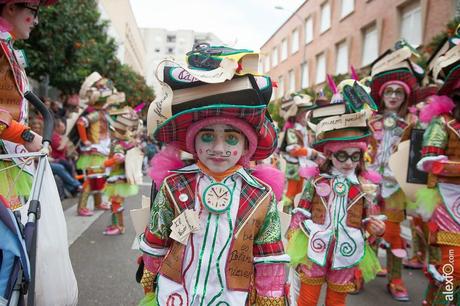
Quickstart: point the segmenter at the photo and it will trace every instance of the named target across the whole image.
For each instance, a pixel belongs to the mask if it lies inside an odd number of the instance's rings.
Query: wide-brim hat
[[[183,71],[188,74],[186,78],[191,84],[176,90],[171,89],[177,86],[177,79],[165,78],[165,82],[160,82],[155,91],[156,97],[149,107],[147,119],[148,133],[156,140],[165,143],[174,143],[182,150],[191,153],[187,148],[187,132],[190,126],[204,119],[216,117],[242,119],[251,126],[257,136],[257,146],[250,160],[262,160],[270,156],[277,147],[277,135],[276,130],[267,111],[267,104],[269,99],[260,88],[271,87],[271,82],[269,78],[250,74],[242,75],[237,75],[238,62],[225,57],[220,63],[218,68],[209,71],[199,70],[183,67],[176,63]]]
[[[404,68],[396,69],[380,73],[372,77],[371,90],[371,95],[374,100],[379,107],[380,105],[382,87],[392,82],[401,82],[409,88],[409,93],[404,85],[406,94],[408,94],[407,98],[407,102],[411,105],[414,101],[414,91],[418,85],[418,80],[410,69]]]
[[[412,46],[403,40],[401,40],[396,42],[394,48],[387,50],[371,64],[371,72],[372,80],[370,85],[371,89],[371,95],[376,103],[379,104],[381,99],[381,95],[384,89],[388,84],[395,83],[401,85],[406,93],[406,102],[410,104],[414,103],[414,90],[418,87],[418,83],[424,76],[424,70],[411,60],[412,57],[418,53],[412,47]]]
[[[450,95],[453,91],[459,87],[460,83],[459,81],[460,77],[460,58],[458,63],[457,61],[457,65],[450,69],[444,81],[444,82],[438,92],[438,95]]]
[[[315,133],[315,141],[312,146],[317,150],[322,152],[326,143],[335,142],[367,141],[367,140],[371,134],[367,122],[369,114],[365,111],[362,111],[357,113],[351,113],[335,116],[331,116],[322,120],[316,125],[311,124],[309,125]]]

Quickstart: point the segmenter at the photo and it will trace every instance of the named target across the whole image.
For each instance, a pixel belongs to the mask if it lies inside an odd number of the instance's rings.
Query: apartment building
[[[131,7],[129,0],[98,0],[98,7],[101,14],[101,19],[110,21],[109,22],[108,34],[115,39],[118,46],[117,57],[120,61],[120,62],[129,66],[136,72],[145,77],[144,64],[146,52],[142,36]]]
[[[347,73],[351,64],[357,69],[367,66],[386,50],[392,47],[397,40],[403,38],[416,47],[428,43],[433,37],[444,29],[448,21],[454,18],[457,4],[455,0],[306,0],[288,19],[264,44],[261,48],[261,59],[264,72],[269,74],[278,83],[278,87],[275,91],[273,98],[278,98],[307,87],[323,85],[326,79],[326,74],[338,74]]]
[[[147,84],[152,85],[154,82],[154,72],[159,62],[165,59],[172,59],[182,64],[185,64],[185,54],[192,49],[195,43],[202,42],[206,42],[212,45],[221,45],[222,43],[218,37],[212,33],[208,32],[196,32],[192,30],[180,30],[172,31],[162,28],[142,28],[141,31],[143,37],[147,52],[144,65]]]

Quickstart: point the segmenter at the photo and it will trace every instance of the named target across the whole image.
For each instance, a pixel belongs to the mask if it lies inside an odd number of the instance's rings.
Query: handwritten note
[[[347,114],[339,116],[333,116],[329,118],[322,120],[316,127],[316,134],[317,136],[325,132],[350,127],[367,127],[366,120],[366,114],[364,111],[358,112],[360,113]]]
[[[187,209],[172,221],[171,231],[170,238],[175,240],[182,244],[186,245],[188,238],[190,234],[199,230],[199,220],[197,212],[191,209]]]

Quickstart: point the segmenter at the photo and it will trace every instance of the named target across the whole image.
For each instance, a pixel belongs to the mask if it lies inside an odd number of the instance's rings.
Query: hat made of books
[[[370,131],[368,125],[368,118],[378,109],[369,93],[369,89],[358,81],[349,79],[341,82],[338,93],[343,97],[343,101],[332,103],[314,108],[311,112],[308,124],[311,129],[315,132],[315,141],[312,146],[317,150],[322,151],[327,143],[334,142],[352,142],[361,141],[365,142],[370,135]]]
[[[432,81],[440,86],[438,93],[438,95],[448,95],[460,87],[460,82],[458,81],[460,77],[460,25],[458,25],[453,36],[445,39],[435,51],[430,58],[427,65],[428,74]]]
[[[267,111],[267,106],[271,98],[272,88],[271,78],[257,74],[259,61],[258,54],[246,49],[235,49],[224,47],[213,47],[206,44],[200,44],[195,46],[191,52],[187,53],[187,62],[189,66],[185,67],[176,62],[167,60],[162,62],[157,69],[156,78],[160,82],[155,91],[156,97],[149,107],[147,119],[147,127],[149,135],[162,143],[175,143],[182,150],[192,153],[187,148],[187,130],[193,124],[204,119],[217,117],[226,118],[227,123],[232,118],[244,121],[254,130],[257,136],[256,149],[250,160],[261,160],[270,156],[275,149],[277,144],[276,130]]]
[[[381,99],[382,94],[385,87],[390,84],[398,84],[402,86],[406,93],[407,97],[406,101],[411,105],[414,101],[414,92],[418,85],[419,81],[424,77],[424,73],[423,69],[410,59],[415,55],[417,55],[416,51],[406,42],[401,40],[396,43],[394,48],[388,50],[371,64],[371,75],[372,79],[371,84],[371,94],[376,103],[379,104]]]
[[[296,94],[287,99],[286,99],[281,102],[280,115],[286,120],[291,117],[295,117],[298,113],[314,108],[316,105],[311,96],[306,94]]]

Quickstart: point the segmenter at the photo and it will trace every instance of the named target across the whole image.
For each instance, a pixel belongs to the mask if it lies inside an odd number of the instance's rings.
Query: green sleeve
[[[263,244],[274,243],[281,241],[281,223],[279,214],[277,206],[277,202],[274,195],[272,195],[272,199],[263,224],[255,238],[254,243],[259,245]]]
[[[445,150],[448,140],[448,136],[445,125],[444,118],[440,117],[436,117],[438,118],[433,119],[429,125],[424,133],[423,140],[423,147],[434,147]]]

